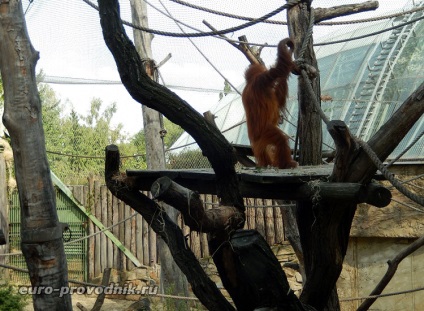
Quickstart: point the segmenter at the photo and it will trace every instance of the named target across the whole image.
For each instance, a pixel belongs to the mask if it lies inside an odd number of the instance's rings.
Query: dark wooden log
[[[159,206],[153,201],[136,189],[132,189],[122,182],[125,178],[119,171],[120,158],[118,147],[114,145],[106,146],[105,177],[106,183],[110,191],[117,197],[143,216],[146,221],[151,227],[163,240],[167,244],[176,263],[187,278],[192,287],[193,292],[205,306],[210,310],[235,310],[223,296],[213,281],[211,281],[202,268],[191,250],[187,247],[185,238],[180,228],[169,218],[165,212],[161,211]]]
[[[84,307],[81,303],[77,302],[76,304],[76,308],[77,307],[82,311],[90,311],[88,309]]]
[[[299,164],[303,166],[306,165],[320,165],[322,162],[322,121],[314,102],[321,104],[320,93],[320,79],[318,73],[315,79],[309,79],[305,80],[301,75],[298,79],[298,94],[299,110],[298,131],[299,143],[300,147],[299,154]],[[310,6],[312,1],[306,0],[302,0],[300,3],[290,8],[287,15],[288,21],[289,34],[294,44],[294,53],[295,59],[301,58],[304,61],[299,65],[301,69],[307,69],[306,67],[311,66],[318,69],[318,65],[313,47],[313,37],[307,38],[307,35],[310,22]],[[311,84],[315,94],[309,93],[307,84]],[[302,49],[305,40],[308,40],[306,48]],[[303,55],[299,54],[303,51]]]
[[[239,173],[239,190],[243,197],[275,199],[284,200],[310,201],[314,199],[316,204],[319,201],[330,201],[334,200],[338,202],[346,201],[358,203],[367,203],[378,207],[382,207],[386,206],[390,203],[391,195],[390,191],[381,185],[373,183],[364,186],[358,183],[341,183],[319,182],[317,179],[314,183],[305,181],[326,176],[316,168],[314,177],[307,169],[304,173],[298,174],[293,170],[266,171],[260,172],[247,171]],[[154,191],[160,195],[158,191],[164,191],[170,187],[171,181],[162,180],[161,177],[166,177],[172,180],[183,188],[174,188],[168,189],[173,193],[187,191],[188,188],[201,193],[216,194],[215,187],[215,181],[213,172],[207,170],[175,171],[170,170],[166,171],[127,171],[130,176],[124,182],[130,186],[144,191],[149,190]],[[187,202],[187,198],[181,197],[176,201],[178,206],[183,205]],[[196,202],[198,208],[201,207],[202,202],[200,200]],[[160,183],[152,189],[155,180]],[[164,202],[173,202],[168,197]],[[347,164],[342,162],[341,169]],[[175,207],[180,210],[181,207]],[[163,181],[164,185],[160,185]]]
[[[6,239],[4,233],[2,229],[0,229],[0,245],[5,245],[6,243]]]
[[[305,271],[304,266],[304,261],[302,247],[300,240],[300,236],[297,224],[296,215],[296,202],[291,202],[285,203],[281,200],[275,201],[282,206],[280,208],[282,216],[284,225],[284,231],[286,238],[290,243],[294,251],[299,262],[300,267],[299,270],[301,271],[303,279],[306,279]]]
[[[246,37],[244,36],[238,37],[239,41],[243,41],[246,42],[246,43],[241,43],[237,44],[235,43],[230,39],[225,36],[225,35],[221,34],[220,37],[225,38],[228,43],[234,47],[242,52],[251,64],[258,63],[264,64],[259,55],[253,52],[250,47],[247,43],[247,41]],[[211,24],[204,20],[203,19],[203,23],[209,28],[213,31],[217,31],[217,29],[211,25]]]
[[[323,209],[315,209],[313,214],[304,213],[301,217],[301,224],[308,235],[302,239],[302,246],[305,253],[305,266],[310,269],[307,273],[307,277],[302,294],[302,301],[309,303],[319,308],[323,308],[327,302],[324,298],[334,294],[334,286],[342,269],[343,259],[347,250],[352,222],[357,206],[355,202],[328,202]],[[330,125],[329,129],[335,140],[337,149],[334,170],[329,179],[330,182],[358,183],[363,184],[369,183],[376,171],[376,167],[365,152],[361,148],[357,148],[354,138],[349,133],[346,127],[340,121]],[[424,112],[424,82],[402,105],[368,142],[369,146],[373,149],[380,160],[384,161]],[[320,264],[320,269],[312,269],[316,264]]]
[[[397,146],[417,121],[421,118],[424,113],[424,81],[405,101],[397,111],[392,116],[373,136],[368,142],[368,144],[377,155],[381,161],[384,161]],[[353,182],[367,183],[372,179],[376,169],[376,167],[365,152],[361,149],[361,153],[356,157],[352,156],[351,169],[348,176],[346,177],[346,181]]]
[[[329,8],[315,8],[315,23],[319,23],[319,22],[337,17],[345,16],[367,11],[376,10],[379,6],[378,1],[369,1],[362,3],[342,5]]]
[[[91,311],[100,311],[103,305],[105,297],[105,291],[102,291],[98,296],[94,305]],[[101,285],[105,287],[108,286],[111,273],[111,268],[105,268],[103,272],[102,281]]]
[[[221,276],[221,280],[233,299],[238,310],[250,311],[258,308],[275,307],[279,310],[306,310],[290,288],[286,277],[282,269],[280,264],[262,235],[255,230],[238,230],[232,236],[229,242],[219,247],[215,255],[219,258],[225,258],[225,265],[232,272]]]
[[[119,2],[115,0],[99,0],[99,14],[105,42],[115,59],[122,82],[131,96],[140,103],[160,112],[172,122],[181,126],[195,139],[204,154],[208,159],[216,174],[217,192],[223,204],[237,207],[244,211],[243,200],[238,191],[230,191],[238,188],[238,183],[234,165],[237,161],[232,148],[230,144],[220,132],[187,103],[165,87],[151,80],[146,73],[141,60],[132,42],[127,35],[123,26],[120,16]]]
[[[163,177],[154,182],[151,188],[151,192],[154,198],[169,204],[173,204],[173,207],[179,210],[183,215],[185,224],[189,226],[193,230],[200,232],[210,232],[222,230],[232,227],[231,223],[238,222],[244,222],[244,213],[240,213],[237,209],[233,207],[223,206],[205,211],[203,203],[200,199],[199,194],[181,186],[166,177]]]
[[[253,152],[251,148],[252,147],[248,145],[232,144],[233,147],[236,151],[238,155],[243,156],[249,156],[253,157]],[[322,152],[322,158],[330,158],[330,159],[334,158],[335,154],[335,151],[333,150],[325,150],[323,151]],[[250,167],[249,165],[245,165],[246,167]],[[292,153],[293,155],[293,151],[292,149]]]
[[[144,298],[130,305],[125,311],[149,311],[151,310],[150,306],[150,302],[148,298]]]
[[[314,183],[308,183],[301,185],[289,186],[278,184],[269,184],[261,185],[259,190],[257,184],[252,183],[242,182],[240,188],[242,195],[259,198],[265,198],[286,200],[307,201],[312,201],[316,203],[323,203],[331,201],[336,201],[340,203],[346,201],[358,203],[367,203],[379,207],[385,207],[390,203],[391,197],[391,191],[379,184],[370,184],[366,186],[356,183],[331,183],[325,182],[313,184]]]

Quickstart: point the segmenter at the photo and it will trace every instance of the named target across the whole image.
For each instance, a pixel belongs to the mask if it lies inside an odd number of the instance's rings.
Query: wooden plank
[[[255,199],[255,203],[256,207],[255,209],[256,219],[256,230],[264,237],[266,237],[265,226],[264,212],[263,205],[263,200],[261,199]]]
[[[113,197],[112,193],[108,190],[106,186],[105,186],[107,193],[107,217],[106,221],[107,227],[111,227],[113,224]],[[114,246],[111,240],[107,238],[107,268],[113,268],[113,252]]]
[[[266,198],[273,199],[296,200],[302,197],[302,192],[299,192],[299,187],[308,182],[319,179],[326,178],[332,173],[333,165],[324,165],[322,166],[301,167],[294,169],[284,169],[245,168],[238,171],[239,185],[239,189],[243,197]],[[201,193],[216,194],[215,176],[211,169],[201,169],[193,170],[164,170],[160,171],[138,170],[127,170],[127,175],[134,178],[134,184],[138,189],[148,191],[155,180],[160,177],[167,176],[179,184],[187,188]],[[376,174],[373,179],[381,179],[383,176]]]
[[[195,231],[191,231],[190,234],[190,240],[191,244],[190,247],[196,257],[196,258],[200,259],[201,258],[201,254],[200,241],[199,233]]]
[[[271,206],[269,207],[264,207],[265,227],[266,234],[265,238],[269,245],[274,245],[275,243],[275,237],[274,220],[274,216],[272,204],[272,200],[264,200],[264,205]]]
[[[136,254],[136,212],[132,209],[130,209],[130,215],[134,216],[129,220],[129,221],[131,229],[130,244],[130,249],[132,253]],[[131,261],[130,263],[130,269],[131,271],[134,267],[134,265]]]
[[[100,185],[100,195],[101,199],[100,210],[101,220],[104,225],[107,225],[108,211],[107,194],[107,190],[106,186],[102,185]],[[108,268],[107,264],[109,255],[107,247],[107,237],[102,233],[101,235],[100,233],[101,249],[101,271],[104,271],[104,269]]]
[[[51,172],[52,181],[63,193],[67,195],[70,200],[85,214],[88,216],[95,226],[96,226],[105,233],[119,249],[137,266],[141,266],[141,264],[133,254],[127,249],[124,246],[119,239],[116,238],[109,230],[105,230],[105,226],[96,218],[90,209],[86,210],[84,206],[78,203],[73,196],[71,191],[63,184],[53,172]],[[90,200],[90,196],[88,196],[88,201]]]
[[[273,209],[274,218],[275,238],[275,242],[277,243],[281,243],[285,240],[284,229],[283,220],[281,211],[281,207],[277,206],[274,206]],[[277,202],[273,200],[273,204],[277,205]]]
[[[256,202],[255,203],[255,199],[251,198],[247,198],[247,213],[246,211],[247,219],[247,225],[248,229],[256,229],[256,217],[255,210],[256,210],[254,206]]]
[[[158,263],[157,244],[157,239],[156,234],[150,226],[149,227],[149,247],[150,255],[149,253],[150,261],[150,265],[153,266]]]
[[[131,208],[127,205],[125,205],[124,215],[124,219],[128,219],[125,222],[125,231],[124,242],[127,249],[130,249],[131,245],[131,220],[127,218],[131,216]],[[130,270],[133,268],[132,267],[127,259],[125,268],[126,270]]]
[[[139,261],[142,262],[143,262],[143,231],[142,224],[143,220],[141,215],[137,213],[136,218],[136,255]]]
[[[88,241],[88,251],[87,255],[88,267],[88,279],[93,281],[94,277],[94,263],[95,243],[95,239],[94,237],[90,237]],[[83,192],[84,190],[84,196],[83,203],[84,201],[84,206],[87,206],[87,210],[92,214],[91,212],[93,209],[91,197],[91,193],[94,186],[93,184],[89,183],[89,185],[84,187]],[[95,230],[95,226],[93,221],[89,216],[88,225],[88,235],[91,236],[94,234]]]
[[[239,178],[242,181],[260,183],[265,184],[272,183],[293,184],[297,184],[307,182],[329,176],[332,173],[333,165],[325,165],[321,166],[304,166],[292,169],[283,169],[247,168],[243,169],[238,172]]]
[[[142,224],[143,240],[143,264],[147,266],[151,265],[150,264],[150,260],[149,241],[149,227],[147,221],[143,218]]]
[[[204,258],[209,256],[209,251],[207,235],[206,233],[201,233],[200,244],[201,242],[201,257]],[[212,204],[211,206],[212,201],[212,197],[211,195],[203,194],[202,197],[205,204],[205,210],[212,209]]]
[[[101,234],[97,234],[95,237],[95,242],[94,265],[94,277],[98,277],[103,271],[101,263],[101,257],[105,255],[102,254],[101,241]],[[94,190],[93,194],[94,200],[94,214],[101,222],[101,207],[100,186],[100,182],[96,180],[94,182]],[[95,233],[98,233],[100,230],[97,226],[95,229]]]
[[[123,221],[125,218],[125,212],[126,208],[125,207],[125,203],[121,201],[119,201],[119,221]],[[121,224],[119,228],[119,238],[123,243],[125,248],[125,222]],[[119,263],[120,270],[124,271],[126,268],[126,259],[125,255],[121,252],[120,253],[120,265]]]
[[[113,207],[112,216],[112,220],[114,224],[118,223],[120,221],[119,216],[119,210],[118,199],[114,196],[113,195],[112,202]],[[113,268],[116,269],[120,270],[120,264],[119,259],[120,255],[120,251],[114,243],[113,246]],[[115,226],[112,230],[113,234],[117,237],[119,238],[119,228],[123,225],[121,224],[117,226]]]

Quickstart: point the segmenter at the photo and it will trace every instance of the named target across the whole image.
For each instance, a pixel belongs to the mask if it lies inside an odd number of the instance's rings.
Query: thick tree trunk
[[[162,135],[163,125],[162,115],[157,111],[144,105],[142,105],[144,130],[146,143],[146,159],[148,169],[165,169],[165,159],[163,139]],[[188,286],[187,281],[184,275],[178,267],[173,259],[169,249],[162,239],[158,239],[157,244],[161,266],[160,283],[160,289],[162,294],[166,294],[188,296]],[[152,80],[157,82],[158,73],[153,58],[151,46],[153,35],[136,29],[134,29],[134,41],[137,50],[143,60],[146,72]],[[134,24],[148,27],[147,4],[142,1],[137,1],[131,0],[132,18]],[[178,211],[163,203],[163,208],[174,223],[177,223]],[[188,308],[187,301],[181,300],[172,300],[175,309]]]
[[[35,66],[39,55],[33,48],[28,37],[22,9],[22,1],[12,0],[0,3],[0,66],[5,92],[5,105],[3,121],[10,134],[14,156],[15,171],[21,208],[21,246],[29,271],[32,287],[45,287],[54,289],[51,294],[40,293],[33,296],[34,310],[72,310],[70,295],[60,296],[68,285],[67,267],[62,238],[63,229],[58,220],[56,210],[55,193],[51,179],[46,155],[45,144],[41,113],[41,104],[37,89],[35,74]]]
[[[313,306],[319,310],[338,310],[339,307],[335,285],[341,271],[349,240],[349,234],[356,207],[356,202],[333,202],[329,201],[318,204],[309,204],[302,202],[298,204],[298,213],[297,218],[305,263],[306,279],[301,297],[303,302]],[[330,178],[329,182],[358,182],[367,186],[376,171],[376,167],[365,152],[360,149],[344,123],[340,121],[331,121],[328,125],[328,130],[335,141],[337,150],[333,174]],[[424,109],[422,102],[424,89],[423,85],[411,95],[393,116],[374,136],[368,143],[373,150],[382,161],[390,154],[416,121],[420,118]],[[302,38],[308,21],[309,1],[305,1],[289,11],[289,21],[291,34]],[[304,97],[300,96],[300,124],[308,119],[303,117],[303,113],[317,115],[315,107],[311,106],[308,111],[309,103],[304,104]],[[317,131],[308,124],[309,130],[304,130],[301,124],[300,136],[306,135],[312,137],[309,131]],[[307,143],[308,139],[301,136],[301,148],[310,148],[303,141]],[[321,16],[331,16],[332,10],[320,12]],[[314,88],[318,95],[319,85],[315,83]],[[299,83],[300,93],[306,93]],[[301,150],[301,156],[300,163],[305,158]],[[376,3],[371,3],[371,9],[376,7]],[[307,60],[307,64],[314,64],[309,62],[314,60]],[[311,150],[318,150],[312,146]],[[297,47],[301,46],[299,41]]]
[[[340,310],[335,284],[341,272],[344,257],[346,253],[351,222],[356,208],[356,203],[328,202],[316,204],[310,202],[298,201],[297,206],[297,220],[305,268],[306,278],[301,298],[304,303],[311,305],[319,310]],[[320,80],[317,62],[313,49],[313,37],[308,38],[308,28],[310,23],[344,14],[350,14],[354,12],[375,9],[379,3],[372,2],[354,7],[346,6],[329,9],[319,9],[312,22],[311,1],[306,0],[288,10],[289,32],[295,43],[295,56],[302,59],[303,65],[315,68],[318,75],[309,81],[300,76],[298,85],[299,113],[298,130],[300,150],[300,156],[299,161],[300,165],[321,165],[322,140],[321,127],[322,121],[315,103],[320,104]],[[306,83],[311,83],[314,94],[309,93]],[[305,40],[307,40],[307,47],[303,48]],[[348,180],[342,179],[337,181],[345,182]],[[345,150],[349,154],[353,150]],[[348,165],[345,169],[351,169]]]

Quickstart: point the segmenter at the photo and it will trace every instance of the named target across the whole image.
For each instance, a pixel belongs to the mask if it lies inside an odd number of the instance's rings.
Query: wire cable
[[[174,37],[203,37],[215,35],[225,34],[233,32],[244,29],[268,19],[286,9],[288,9],[293,6],[300,2],[300,0],[288,0],[288,2],[282,6],[281,6],[265,15],[259,18],[237,26],[221,30],[215,31],[196,33],[180,33],[166,32],[144,27],[140,26],[137,26],[132,23],[126,21],[122,21],[123,24],[132,27],[132,28],[159,35]],[[93,3],[89,0],[81,0],[93,8],[99,10],[98,6]]]
[[[221,72],[212,62],[201,50],[193,41],[191,38],[187,38],[193,46],[201,55],[210,65],[233,89],[235,91],[241,96],[241,94],[238,90]],[[165,6],[161,0],[159,0],[160,4],[161,4],[168,14],[169,17],[173,20],[183,33],[185,33],[185,32],[177,20],[176,20]],[[146,3],[150,5],[150,3],[146,0],[144,0]]]
[[[351,37],[351,38],[333,41],[328,42],[314,43],[314,46],[322,46],[348,42],[356,40],[362,39],[376,35],[389,31],[406,26],[407,25],[412,24],[423,19],[424,19],[424,15],[422,16],[400,24],[395,26],[390,27],[377,31],[367,34],[355,37]]]
[[[386,15],[371,18],[346,21],[326,22],[321,22],[314,24],[317,25],[322,26],[345,25],[363,23],[368,22],[381,21],[379,20],[389,19],[401,16],[420,11],[424,10],[424,7],[419,7],[407,11]],[[189,7],[195,9],[209,13],[225,17],[248,21],[255,20],[251,17],[242,16],[220,11],[211,9],[204,7],[192,4],[184,1],[178,0],[169,0],[175,3]],[[266,23],[278,25],[287,25],[287,21],[283,21],[269,20],[269,19],[262,22]]]

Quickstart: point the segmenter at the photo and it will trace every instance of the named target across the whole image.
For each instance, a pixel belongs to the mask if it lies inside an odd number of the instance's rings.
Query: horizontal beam
[[[254,198],[303,201],[310,200],[317,200],[348,201],[358,203],[367,203],[379,207],[387,206],[390,202],[391,198],[391,192],[386,188],[378,184],[374,183],[363,185],[356,183],[332,183],[319,181],[331,171],[332,167],[325,168],[325,170],[315,167],[315,171],[306,169],[302,170],[244,170],[238,172],[239,182],[239,189],[243,197]],[[159,178],[165,176],[182,186],[194,191],[205,194],[216,194],[216,188],[214,175],[212,170],[201,169],[197,170],[175,170],[153,171],[146,170],[140,171],[127,171],[127,175],[131,180],[131,186],[142,191],[150,191],[152,184]]]

